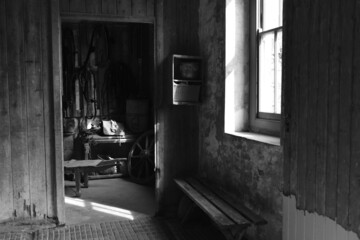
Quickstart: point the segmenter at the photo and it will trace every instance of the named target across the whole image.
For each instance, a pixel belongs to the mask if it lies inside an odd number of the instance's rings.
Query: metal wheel
[[[128,172],[130,177],[134,182],[142,184],[149,184],[154,183],[155,176],[154,167],[155,169],[154,156],[154,134],[153,130],[149,130],[141,135],[134,143],[131,148],[129,152],[128,159]]]

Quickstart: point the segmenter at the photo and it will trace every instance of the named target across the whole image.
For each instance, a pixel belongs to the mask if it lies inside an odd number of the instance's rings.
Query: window
[[[282,12],[283,0],[256,0],[252,6],[252,21],[251,26],[252,30],[251,37],[251,79],[250,84],[251,88],[250,95],[250,127],[252,131],[275,135],[279,135],[280,131],[281,97],[282,65]]]
[[[276,145],[280,145],[280,138],[281,90],[281,75],[282,69],[281,65],[282,55],[282,6],[283,0],[259,0],[249,1],[227,0],[226,6],[225,59],[225,113],[224,132],[232,135]]]

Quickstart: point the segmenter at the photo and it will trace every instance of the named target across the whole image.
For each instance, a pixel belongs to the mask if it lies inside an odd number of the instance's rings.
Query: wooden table
[[[75,196],[77,197],[81,197],[81,174],[85,175],[84,176],[84,187],[87,188],[89,187],[88,180],[88,173],[92,172],[96,172],[103,171],[109,168],[120,164],[120,162],[125,161],[128,159],[126,158],[115,158],[117,159],[107,160],[98,159],[92,160],[75,160],[65,161],[64,163],[64,167],[65,173],[71,173],[75,174],[75,181],[76,187]]]

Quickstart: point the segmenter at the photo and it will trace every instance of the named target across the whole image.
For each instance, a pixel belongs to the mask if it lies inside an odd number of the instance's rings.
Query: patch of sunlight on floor
[[[134,217],[131,211],[124,209],[110,206],[93,202],[87,201],[80,199],[76,199],[68,197],[65,197],[65,203],[68,204],[80,207],[88,208],[92,210],[97,211],[108,214],[122,217],[130,220],[134,220]]]
[[[85,207],[85,201],[80,199],[75,199],[67,197],[65,197],[65,203],[68,204],[69,204],[81,207]]]

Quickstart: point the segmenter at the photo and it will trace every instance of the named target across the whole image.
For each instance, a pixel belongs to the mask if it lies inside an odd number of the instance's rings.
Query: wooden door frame
[[[153,50],[153,77],[154,91],[153,95],[154,111],[155,154],[155,159],[156,169],[158,169],[158,142],[157,109],[156,104],[158,101],[156,96],[159,91],[156,87],[158,82],[156,77],[157,73],[156,69],[157,63],[156,45],[157,35],[157,30],[155,21],[155,17],[147,18],[125,18],[113,16],[103,16],[83,14],[66,14],[62,15],[60,12],[60,0],[51,0],[51,25],[52,37],[51,41],[52,45],[52,71],[53,113],[52,113],[54,120],[54,154],[55,156],[53,170],[55,183],[53,191],[55,215],[61,225],[66,223],[65,208],[64,176],[63,159],[63,127],[62,104],[62,72],[61,49],[61,23],[65,21],[88,21],[134,23],[144,23],[153,25],[153,39],[154,43]],[[155,194],[158,194],[157,188],[158,184],[155,185]],[[158,201],[155,208],[159,207]]]
[[[64,176],[63,159],[63,134],[62,105],[61,82],[62,77],[61,68],[62,70],[61,61],[61,37],[60,10],[60,4],[59,0],[51,0],[50,10],[51,28],[51,63],[50,67],[52,68],[52,90],[52,112],[50,112],[53,119],[54,149],[54,154],[53,165],[48,167],[53,169],[49,170],[53,175],[54,184],[51,185],[56,189],[50,189],[53,194],[54,214],[61,225],[65,223],[64,181],[63,176]]]

